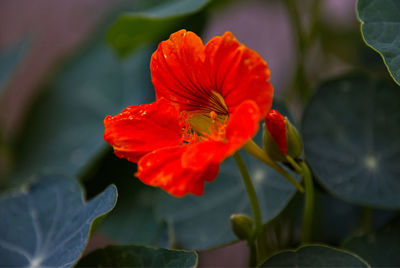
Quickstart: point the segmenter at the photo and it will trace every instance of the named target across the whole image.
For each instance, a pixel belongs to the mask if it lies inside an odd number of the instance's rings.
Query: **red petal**
[[[268,81],[270,72],[266,63],[256,52],[239,43],[231,33],[227,32],[221,37],[214,37],[205,47],[200,38],[194,33],[181,30],[171,35],[169,39],[160,43],[159,47],[154,53],[151,60],[151,68],[152,80],[156,90],[157,98],[163,97],[178,104],[182,110],[207,112],[214,111],[221,114],[233,113],[244,100],[254,100],[261,110],[259,121],[263,118],[271,107],[273,91],[272,85]],[[228,109],[228,112],[221,101],[214,92],[219,93],[223,98]]]
[[[285,119],[279,112],[275,110],[271,110],[267,115],[265,119],[265,125],[268,131],[284,155],[288,154],[287,153],[287,139],[286,128]]]
[[[204,90],[205,95],[203,97],[201,92],[202,86],[199,82],[204,75],[203,67],[204,57],[204,46],[202,41],[197,35],[192,32],[187,32],[183,29],[171,35],[169,39],[160,43],[157,49],[152,55],[150,68],[151,68],[152,81],[156,91],[157,98],[163,97],[180,105],[180,108],[184,110],[195,110],[199,107],[208,105],[208,96],[211,92]]]
[[[231,114],[244,100],[254,100],[260,109],[260,116],[259,120],[262,120],[271,107],[273,94],[273,88],[269,81],[270,71],[266,63],[257,52],[248,48],[242,44],[238,42],[231,32],[226,32],[222,37],[216,36],[208,42],[205,49],[206,59],[206,68],[209,72],[210,77],[215,81],[214,87],[223,97]]]
[[[114,147],[114,151],[117,156],[121,158],[125,158],[132,162],[136,162],[144,155],[149,152],[162,147],[178,145],[182,142],[182,131],[179,122],[179,110],[165,99],[160,99],[155,102],[150,104],[132,106],[128,107],[121,113],[113,117],[107,116],[104,121],[105,129],[104,138],[108,143]]]
[[[135,175],[143,182],[148,185],[160,187],[167,192],[177,197],[180,197],[190,193],[197,195],[203,195],[204,182],[213,180],[217,176],[219,168],[219,164],[212,164],[206,165],[201,169],[196,169],[184,168],[182,165],[182,156],[189,146],[180,146],[178,147],[173,147],[163,148],[152,152],[144,156],[138,163],[138,171]]]

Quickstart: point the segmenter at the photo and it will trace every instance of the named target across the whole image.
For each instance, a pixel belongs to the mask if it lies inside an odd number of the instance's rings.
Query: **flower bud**
[[[232,229],[236,236],[241,240],[248,240],[252,236],[253,228],[253,220],[248,216],[244,214],[232,214],[230,218]]]
[[[264,140],[264,149],[266,152],[273,160],[281,162],[287,162],[286,157],[288,155],[295,159],[301,155],[303,148],[300,135],[297,130],[290,122],[287,118],[282,116],[279,112],[275,110],[271,110],[267,115],[265,119],[265,130],[263,138]]]

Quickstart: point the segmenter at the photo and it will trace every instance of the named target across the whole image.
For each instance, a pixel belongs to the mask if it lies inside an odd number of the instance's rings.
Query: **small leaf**
[[[375,80],[363,75],[354,75],[327,82],[320,86],[317,92],[310,102],[304,113],[302,130],[306,156],[317,178],[332,194],[349,202],[362,205],[390,209],[400,208],[400,183],[399,179],[400,171],[398,164],[400,160],[400,144],[399,140],[400,132],[400,90],[391,82]]]
[[[365,236],[357,236],[350,239],[344,243],[343,247],[354,252],[366,260],[373,267],[400,267],[400,257],[399,253],[400,247],[400,225],[398,221],[397,224],[391,225],[376,232],[364,235]]]
[[[230,215],[240,213],[251,215],[251,211],[248,196],[238,169],[233,159],[229,157],[221,166],[219,175],[216,180],[206,185],[205,191],[203,196],[189,196],[179,199],[170,196],[166,194],[160,199],[159,212],[161,217],[164,218],[175,236],[169,238],[180,247],[192,249],[205,249],[219,246],[237,240],[230,226]],[[263,221],[266,222],[272,219],[282,211],[294,195],[295,189],[288,181],[269,167],[243,152],[242,154],[251,175],[257,194],[263,216]],[[261,145],[262,131],[260,131],[254,140]]]
[[[83,192],[77,181],[57,175],[42,177],[39,182],[30,186],[25,186],[24,190],[0,196],[0,258],[2,266],[13,267],[70,267],[77,261],[86,245],[92,223],[95,219],[107,213],[114,207],[117,196],[116,188],[112,186],[108,187],[103,193],[86,203],[83,200]]]
[[[103,249],[99,249],[91,253],[85,257],[78,263],[77,267],[146,267],[151,267],[164,268],[168,267],[173,268],[177,267],[188,268],[192,268],[197,267],[198,259],[196,252],[192,251],[176,250],[172,250],[160,248],[154,248],[142,246],[109,246]]]
[[[371,267],[366,262],[356,255],[350,252],[343,250],[321,245],[305,245],[293,251],[284,251],[275,255],[274,255],[264,262],[260,267],[297,267],[299,268],[318,267]]]
[[[172,30],[182,23],[184,18],[199,11],[205,7],[210,0],[177,0],[159,1],[154,1],[145,7],[130,13],[126,13],[120,16],[115,23],[110,29],[107,35],[108,42],[115,48],[119,55],[124,56],[130,53],[136,48],[144,43],[153,42]]]
[[[361,28],[364,40],[372,48],[381,54],[393,79],[400,85],[400,36],[399,32],[400,24],[400,2],[397,0],[359,0],[357,5],[358,17],[361,22],[362,27]]]

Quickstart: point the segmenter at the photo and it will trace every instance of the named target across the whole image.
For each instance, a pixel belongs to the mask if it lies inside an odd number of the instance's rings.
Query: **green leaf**
[[[149,68],[150,57],[152,50],[148,47],[143,48],[130,57],[120,61],[107,46],[101,37],[92,43],[80,53],[51,81],[27,118],[27,123],[22,131],[18,141],[15,161],[19,167],[13,175],[12,173],[10,183],[18,183],[22,180],[38,172],[51,172],[55,171],[73,177],[80,175],[95,156],[105,148],[106,144],[103,139],[104,126],[103,121],[107,114],[115,115],[127,106],[150,102],[154,95],[151,83]]]
[[[321,245],[305,245],[293,251],[284,251],[273,256],[263,263],[260,267],[296,267],[300,268],[317,267],[321,268],[324,267],[371,267],[366,262],[356,255],[350,252],[343,250]]]
[[[397,223],[389,226],[379,231],[361,236],[357,236],[350,239],[344,243],[343,247],[354,252],[366,260],[373,267],[400,267],[400,257],[399,253],[400,245],[400,225],[398,221]]]
[[[354,75],[327,82],[320,86],[317,92],[310,102],[304,113],[302,128],[306,156],[318,180],[334,195],[349,202],[372,207],[395,209],[400,207],[400,184],[399,180],[400,170],[398,164],[400,160],[400,144],[399,140],[400,132],[400,90],[392,83],[373,79],[363,75]]]
[[[251,211],[247,193],[238,169],[233,159],[229,158],[221,165],[220,172],[216,180],[206,185],[205,191],[203,196],[188,196],[180,199],[172,197],[166,194],[160,199],[159,212],[162,218],[165,219],[170,229],[170,233],[175,235],[169,238],[174,243],[183,248],[196,249],[205,249],[219,246],[237,240],[230,227],[230,214],[245,213],[251,216]],[[276,216],[283,210],[295,193],[295,189],[288,181],[266,165],[253,158],[243,151],[241,154],[247,165],[255,187],[263,216],[263,221],[267,222]],[[255,139],[260,145],[261,141],[261,130]]]
[[[397,0],[359,0],[357,5],[358,17],[361,22],[361,29],[365,42],[372,48],[381,54],[393,79],[400,85],[400,36],[399,32],[400,24],[400,2]]]
[[[16,192],[0,196],[0,257],[2,266],[13,267],[70,267],[77,261],[86,245],[92,223],[95,219],[107,213],[114,207],[117,196],[116,188],[112,186],[108,187],[104,192],[88,202],[84,202],[82,189],[76,180],[56,175],[50,175],[40,179],[38,183],[28,186]]]
[[[157,201],[160,193],[159,189],[145,185],[133,175],[136,171],[136,165],[124,159],[117,158],[111,148],[110,148],[105,156],[99,161],[94,164],[90,173],[86,174],[82,179],[89,198],[99,193],[110,184],[116,185],[118,192],[118,202],[115,207],[99,225],[99,231],[111,241],[121,244],[134,244],[159,245],[157,242],[163,226],[162,222],[156,217],[154,210],[154,205]]]
[[[312,233],[313,237],[313,241],[324,241],[325,243],[336,244],[342,243],[344,239],[361,231],[363,231],[362,228],[367,228],[360,224],[361,220],[367,216],[365,214],[369,209],[348,203],[334,197],[328,193],[322,193],[316,189],[315,196],[315,211],[313,221],[313,229]],[[385,224],[392,218],[395,213],[394,211],[382,210],[371,210],[370,227],[373,229],[382,227]]]
[[[211,1],[209,0],[171,0],[167,1],[163,0],[157,0],[155,1],[149,1],[147,5],[143,8],[139,7],[135,12],[127,13],[121,15],[110,29],[107,35],[107,40],[116,50],[119,55],[124,56],[128,54],[141,45],[145,43],[152,42],[159,39],[163,35],[168,34],[179,25],[183,23],[185,18],[190,15],[200,11]]]
[[[118,184],[119,194],[119,200],[117,206],[101,224],[100,227],[100,231],[108,237],[112,238],[113,241],[117,241],[121,243],[128,244],[136,243],[143,244],[154,244],[159,236],[162,229],[161,221],[156,218],[154,210],[154,205],[158,199],[160,192],[156,189],[142,184],[137,178],[133,177],[133,172],[129,178],[126,178]]]
[[[0,53],[0,96],[4,89],[6,84],[12,73],[20,61],[23,56],[24,56],[27,49],[28,43],[28,38],[25,38],[20,41],[11,47]]]
[[[151,267],[164,268],[168,267],[175,268],[175,267],[190,268],[197,267],[198,259],[196,252],[192,251],[174,250],[159,248],[154,248],[142,246],[108,246],[108,247],[94,251],[85,257],[78,263],[77,267]]]

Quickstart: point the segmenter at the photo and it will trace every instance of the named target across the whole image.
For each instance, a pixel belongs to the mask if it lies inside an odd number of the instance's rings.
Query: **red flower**
[[[275,142],[278,146],[281,152],[285,155],[287,154],[288,147],[287,143],[287,139],[285,117],[282,116],[278,111],[274,110],[270,110],[265,119],[265,126],[267,130]]]
[[[182,196],[188,193],[199,195],[203,194],[204,182],[215,180],[222,161],[233,154],[251,139],[257,133],[259,121],[263,119],[271,106],[273,90],[269,81],[269,70],[266,64],[256,52],[239,43],[231,33],[227,32],[222,36],[215,37],[204,46],[201,39],[194,33],[181,30],[170,36],[168,40],[161,42],[151,58],[151,73],[157,99],[154,103],[129,107],[115,117],[107,116],[104,121],[105,127],[104,139],[113,146],[116,155],[138,163],[137,177],[147,184],[160,187],[174,196]]]

